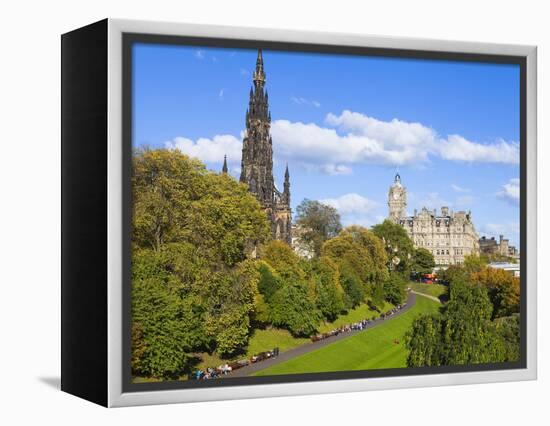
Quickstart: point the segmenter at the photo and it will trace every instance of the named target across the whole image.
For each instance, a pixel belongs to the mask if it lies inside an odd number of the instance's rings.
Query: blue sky
[[[519,240],[519,66],[510,65],[301,53],[263,50],[272,119],[275,181],[281,186],[285,164],[289,163],[293,209],[305,198],[321,200],[338,208],[345,225],[355,223],[370,226],[387,216],[387,192],[398,170],[408,191],[408,212],[424,207],[439,208],[445,204],[453,210],[471,210],[477,230],[482,235],[497,236],[502,232],[516,244]],[[134,93],[133,146],[177,148],[202,160],[211,169],[220,171],[224,153],[228,155],[230,172],[239,177],[241,140],[257,51],[253,50],[138,44],[134,48]]]

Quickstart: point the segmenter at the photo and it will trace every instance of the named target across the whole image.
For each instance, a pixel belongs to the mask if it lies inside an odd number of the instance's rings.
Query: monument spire
[[[228,172],[227,159],[227,155],[224,155],[224,160],[223,164],[222,171],[223,174],[227,174]]]

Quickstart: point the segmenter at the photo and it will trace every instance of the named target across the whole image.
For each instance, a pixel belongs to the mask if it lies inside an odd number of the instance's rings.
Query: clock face
[[[398,192],[394,192],[393,194],[393,198],[394,200],[398,200],[400,197],[400,193]]]

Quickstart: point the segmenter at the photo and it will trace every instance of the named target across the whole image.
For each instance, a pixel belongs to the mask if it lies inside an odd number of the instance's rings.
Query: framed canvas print
[[[132,405],[536,379],[536,51],[534,47],[116,20],[107,19],[62,35],[62,390],[106,406]]]

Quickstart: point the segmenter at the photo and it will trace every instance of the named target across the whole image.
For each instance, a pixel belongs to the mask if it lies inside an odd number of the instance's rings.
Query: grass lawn
[[[430,295],[438,298],[443,295],[446,295],[448,291],[448,287],[444,285],[438,284],[429,284],[413,282],[410,282],[409,285],[411,289],[417,292]]]
[[[347,314],[339,316],[334,322],[326,323],[321,324],[319,328],[319,333],[324,333],[335,329],[341,326],[357,322],[361,320],[368,319],[372,318],[379,315],[379,313],[370,309],[366,303],[364,303],[349,311]],[[394,307],[393,305],[384,301],[384,306],[381,312],[385,312]]]
[[[405,347],[403,338],[415,317],[422,313],[437,312],[440,305],[436,302],[421,296],[417,296],[415,305],[407,312],[375,327],[345,339],[333,343],[317,350],[258,372],[254,375],[261,376],[318,372],[343,371],[406,367],[407,352]],[[400,343],[393,343],[396,338]]]
[[[215,354],[202,353],[198,354],[203,360],[196,367],[203,368],[217,366],[236,359],[249,358],[253,355],[279,347],[280,351],[283,352],[304,344],[310,342],[310,338],[297,338],[292,336],[289,331],[282,329],[272,328],[266,329],[256,329],[250,339],[247,350],[246,355],[242,355],[229,359],[224,359]],[[371,318],[378,315],[378,313],[369,309],[366,303],[360,305],[346,314],[341,316],[331,323],[322,323],[319,327],[319,332],[323,333],[344,325],[353,323],[363,319]],[[384,312],[390,309],[394,306],[385,301],[383,311]]]
[[[247,353],[248,357],[258,353],[272,349],[278,346],[281,352],[282,352],[311,341],[307,338],[297,338],[292,336],[289,331],[281,329],[273,328],[264,330],[259,329],[255,330],[249,342]]]

